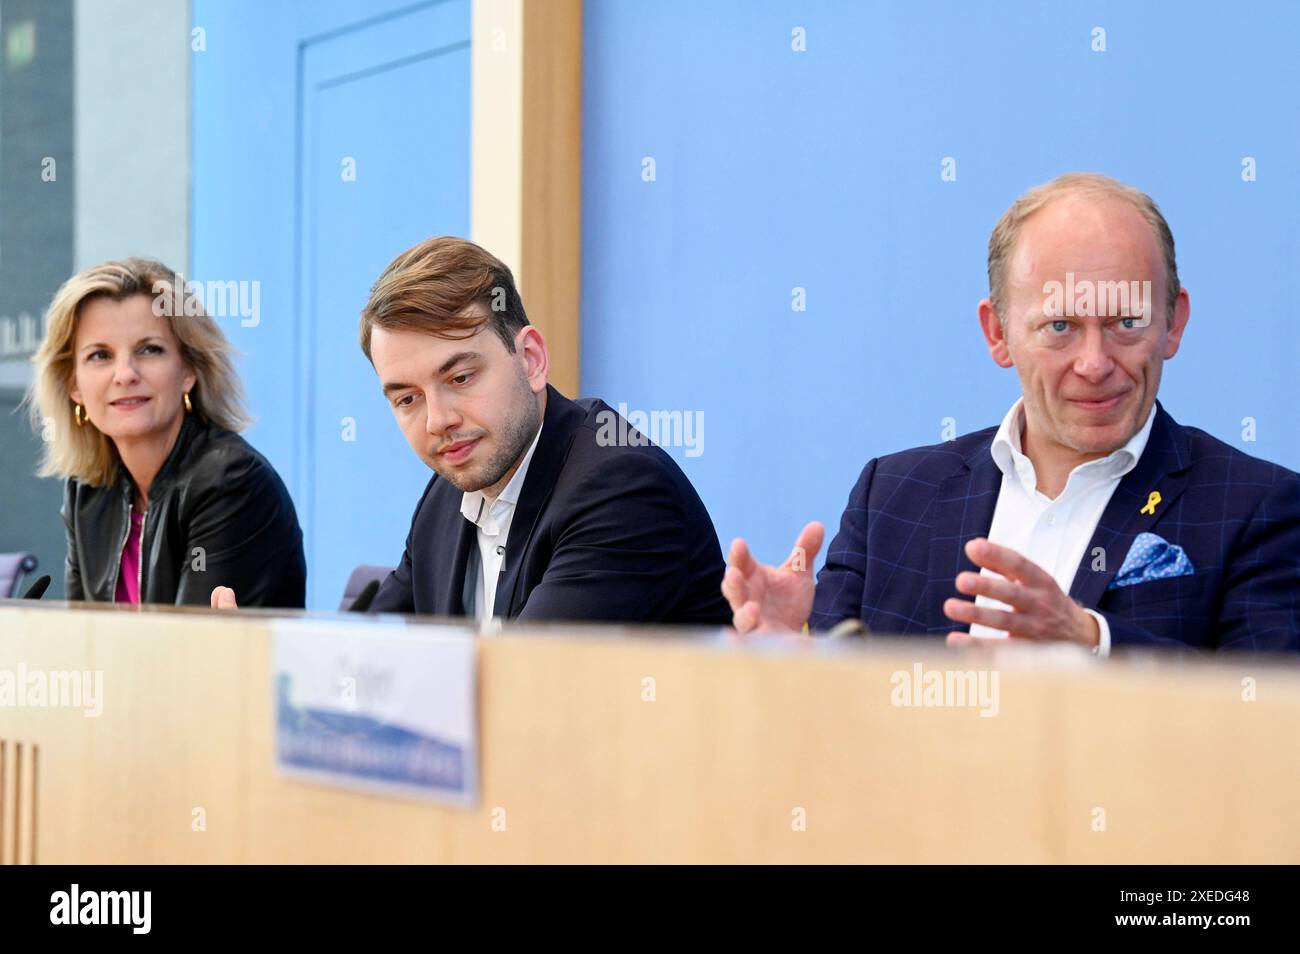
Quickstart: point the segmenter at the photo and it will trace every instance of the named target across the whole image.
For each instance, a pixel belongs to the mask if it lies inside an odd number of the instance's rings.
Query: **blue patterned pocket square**
[[[1172,544],[1156,534],[1144,532],[1137,535],[1115,578],[1110,583],[1106,589],[1115,589],[1151,581],[1195,574],[1193,564],[1180,546]]]

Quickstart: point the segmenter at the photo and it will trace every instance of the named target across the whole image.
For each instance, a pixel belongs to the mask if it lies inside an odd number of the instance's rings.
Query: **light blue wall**
[[[674,451],[714,517],[724,547],[733,535],[746,534],[764,559],[782,559],[807,518],[836,525],[852,483],[869,457],[941,439],[941,419],[953,416],[960,434],[997,423],[1019,392],[1015,373],[992,364],[976,323],[976,303],[986,293],[985,256],[991,226],[1020,191],[1068,170],[1098,170],[1134,184],[1156,197],[1171,224],[1194,308],[1182,351],[1166,368],[1160,397],[1172,414],[1254,454],[1300,469],[1299,333],[1291,296],[1300,256],[1300,54],[1300,5],[1280,1],[1233,8],[1207,2],[1131,3],[804,2],[588,0],[584,11],[582,390],[634,408],[701,410],[706,424],[704,454],[692,459]],[[1241,419],[1257,418],[1258,442],[1241,442]],[[791,312],[791,288],[807,289],[807,312]],[[942,157],[957,159],[957,181],[940,181]],[[1244,156],[1257,159],[1258,181],[1242,182]],[[1105,28],[1107,51],[1091,51],[1091,30]],[[807,52],[791,51],[793,28],[805,29]],[[642,181],[642,159],[655,159],[657,181]]]
[[[358,317],[374,279],[397,253],[431,235],[469,233],[469,0],[432,0],[423,3],[262,0],[195,0],[193,19],[207,49],[193,53],[193,279],[260,282],[260,320],[225,319],[222,326],[241,353],[239,367],[257,423],[245,436],[276,466],[293,496],[306,540],[309,608],[337,607],[349,570],[359,564],[394,565],[401,555],[412,511],[431,474],[403,440],[358,343]]]
[[[1300,469],[1297,427],[1299,334],[1286,295],[1300,257],[1300,182],[1297,178],[1300,7],[1279,1],[1228,14],[1212,4],[878,3],[588,0],[585,8],[582,391],[634,409],[701,411],[705,419],[703,456],[669,448],[698,487],[723,539],[747,534],[764,557],[781,557],[806,518],[836,522],[856,473],[870,456],[937,440],[948,416],[962,433],[996,423],[1017,393],[1016,377],[988,360],[975,320],[989,229],[1023,189],[1070,169],[1098,169],[1145,188],[1160,202],[1174,229],[1194,312],[1182,353],[1167,367],[1161,398],[1175,416],[1263,457]],[[248,436],[276,464],[309,520],[322,504],[303,445],[306,394],[294,270],[304,248],[297,229],[299,44],[306,39],[413,6],[400,2],[194,0],[194,24],[206,30],[206,51],[193,53],[193,278],[261,279],[262,323],[254,329],[227,322],[258,423]],[[396,486],[403,514],[383,517],[362,547],[338,555],[312,599],[327,607],[343,564],[395,561],[410,512],[405,499],[426,474],[408,450],[386,444],[371,456],[369,487]],[[358,249],[375,273],[408,239],[403,225],[387,247]],[[1258,442],[1241,442],[1241,418],[1257,419]],[[1258,182],[1241,181],[1242,157],[1258,160]],[[791,288],[806,288],[807,312],[791,311]],[[940,181],[940,162],[957,160],[957,182]],[[1105,27],[1107,52],[1091,51],[1091,30]],[[807,52],[791,51],[793,28],[806,30]],[[641,180],[646,156],[656,160],[656,182]],[[468,231],[430,216],[429,230]]]

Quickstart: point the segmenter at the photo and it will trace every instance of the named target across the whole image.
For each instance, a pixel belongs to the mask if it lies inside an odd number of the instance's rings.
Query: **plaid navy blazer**
[[[1146,446],[1134,469],[1123,477],[1099,520],[1070,588],[1070,597],[1107,618],[1113,644],[1279,651],[1300,649],[1300,474],[1243,453],[1200,430],[1179,425],[1157,402],[1157,414]],[[989,533],[1003,477],[990,452],[996,426],[941,443],[869,460],[854,488],[817,582],[811,628],[824,629],[855,616],[880,633],[941,635],[968,627],[944,616],[942,604],[956,595],[955,578],[961,570],[979,571],[963,552],[966,541]],[[1107,590],[1137,535],[1145,530],[1183,548],[1195,573]],[[1161,495],[1154,514],[1142,513],[1153,490]]]

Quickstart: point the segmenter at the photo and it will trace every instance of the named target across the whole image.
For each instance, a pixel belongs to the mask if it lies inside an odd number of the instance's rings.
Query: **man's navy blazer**
[[[600,400],[570,401],[549,385],[544,421],[511,522],[495,598],[496,616],[529,619],[718,625],[729,624],[732,614],[720,591],[724,565],[716,532],[701,499],[677,464],[660,447],[598,440],[603,421],[617,421],[616,413]],[[429,482],[415,512],[400,565],[386,578],[370,607],[371,611],[465,616],[466,573],[472,548],[477,546],[476,527],[461,514],[462,492],[436,474]],[[639,434],[627,425],[605,428],[605,433]]]
[[[1075,575],[1068,595],[1107,618],[1112,644],[1281,651],[1300,647],[1300,474],[1247,455],[1195,428],[1179,426],[1157,401],[1157,414],[1146,446],[1134,469],[1122,478],[1101,517]],[[882,634],[940,634],[969,628],[945,617],[942,608],[945,599],[958,596],[954,578],[963,570],[979,572],[963,551],[967,540],[989,534],[1003,476],[989,452],[996,426],[940,444],[913,449],[869,461],[855,486],[817,582],[811,626],[822,630],[854,616]],[[1151,532],[1184,549],[1195,573],[1108,589],[1137,535]],[[1153,513],[1143,513],[1153,491],[1161,495]]]

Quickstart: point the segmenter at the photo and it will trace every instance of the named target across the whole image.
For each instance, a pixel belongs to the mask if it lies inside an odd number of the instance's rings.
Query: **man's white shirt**
[[[1147,443],[1156,412],[1154,402],[1144,426],[1122,447],[1105,457],[1083,463],[1072,470],[1060,495],[1054,500],[1039,492],[1033,463],[1022,453],[1024,411],[1023,398],[1017,400],[1002,422],[991,445],[991,454],[1003,476],[988,540],[1017,551],[1048,572],[1068,595],[1084,552],[1109,501],[1124,475],[1135,467]],[[1087,609],[1099,624],[1100,640],[1096,653],[1105,657],[1110,651],[1109,625],[1100,613]],[[969,631],[975,636],[1004,638],[1007,632],[974,623]],[[975,601],[979,606],[1010,610],[1008,605],[980,594]],[[981,568],[981,575],[1001,576],[986,568]]]
[[[507,539],[520,493],[541,432],[540,426],[538,432],[515,473],[495,501],[490,502],[481,491],[466,492],[463,496],[461,510],[463,516],[477,527],[476,534],[480,557],[476,583],[476,616],[480,622],[491,619],[494,614],[496,592],[500,571],[503,564]]]

